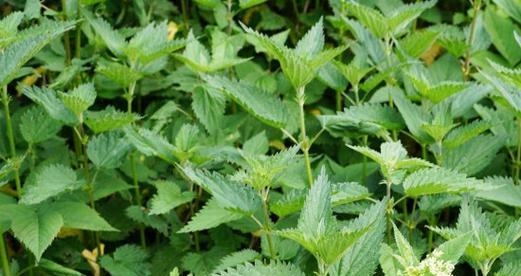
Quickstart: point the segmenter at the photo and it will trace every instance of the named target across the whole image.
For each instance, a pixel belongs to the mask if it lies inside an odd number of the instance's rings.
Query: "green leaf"
[[[52,210],[46,210],[38,208],[35,206],[27,206],[21,205],[9,204],[0,206],[0,213],[7,215],[11,222],[11,228],[15,237],[31,252],[33,253],[37,261],[39,261],[43,253],[50,245],[58,233],[64,222],[60,214]]]
[[[93,105],[96,98],[96,92],[93,83],[85,83],[87,84],[82,84],[78,86],[68,93],[58,92],[58,95],[61,99],[64,105],[77,116],[81,119],[81,114],[89,108],[89,107]]]
[[[183,172],[191,181],[200,186],[212,194],[221,207],[233,210],[242,213],[246,216],[249,216],[253,214],[260,208],[261,200],[257,193],[250,187],[230,180],[215,172],[211,173],[205,170],[195,170],[190,167],[184,167]]]
[[[232,99],[243,107],[251,114],[263,122],[269,125],[277,128],[281,128],[285,126],[289,112],[287,110],[286,106],[277,98],[251,84],[243,81],[237,82],[221,77],[206,76],[205,79],[209,84],[218,89],[223,89]]]
[[[45,269],[45,270],[55,274],[56,275],[79,276],[82,276],[83,274],[75,270],[66,267],[50,260],[43,258],[38,262],[38,267]]]
[[[472,237],[472,233],[468,233],[464,234],[455,238],[445,242],[439,246],[435,249],[442,253],[440,257],[443,261],[449,262],[455,265],[464,253],[468,245],[471,241]]]
[[[96,68],[96,71],[109,79],[113,81],[123,88],[127,88],[131,84],[136,82],[143,77],[142,73],[138,72],[139,71],[133,69],[126,65],[120,63],[114,62],[100,62]]]
[[[290,263],[287,264],[282,262],[273,261],[269,264],[265,264],[260,261],[256,261],[253,263],[248,263],[231,268],[212,274],[214,276],[240,276],[244,275],[253,276],[263,276],[267,275],[274,276],[286,276],[290,275],[295,276],[304,276],[305,274],[296,266]]]
[[[205,89],[201,87],[197,87],[193,92],[192,97],[192,108],[196,116],[203,125],[208,132],[212,134],[218,132],[221,128],[221,124],[225,111],[226,103],[226,99],[223,94],[215,89]]]
[[[479,135],[489,129],[493,125],[486,121],[477,120],[465,125],[464,125],[454,129],[447,135],[443,141],[443,147],[453,148],[458,146],[462,144]]]
[[[414,58],[418,58],[429,49],[434,43],[439,36],[439,32],[431,30],[420,31],[414,32],[406,37],[400,41],[400,45],[407,54]]]
[[[507,61],[512,65],[517,64],[521,59],[521,53],[517,44],[515,40],[513,30],[519,30],[512,22],[509,18],[501,15],[496,11],[494,10],[493,6],[487,6],[487,7],[484,13],[484,26],[492,41],[492,42],[496,48]]]
[[[428,134],[423,130],[422,126],[430,122],[431,120],[430,114],[429,114],[419,106],[415,105],[403,96],[399,96],[393,98],[409,130],[416,138],[420,140],[420,143],[429,144],[433,141],[429,134]]]
[[[0,72],[0,87],[5,86],[13,80],[19,72],[20,68],[39,52],[44,46],[63,33],[71,29],[75,26],[75,22],[53,22],[51,23],[47,23],[46,28],[42,30],[36,35],[23,38],[13,43],[3,50],[0,56],[0,68],[3,68]],[[10,24],[17,25],[15,21]]]
[[[22,21],[25,14],[19,11],[14,11],[16,12],[12,12],[6,16],[3,17],[0,21],[0,41],[4,40],[16,35],[17,31],[18,31],[18,27]],[[0,44],[0,45],[4,46],[1,43]]]
[[[73,112],[66,108],[66,107],[60,99],[58,99],[56,91],[52,89],[43,87],[27,87],[27,86],[23,88],[23,94],[44,108],[51,118],[60,121],[68,125],[75,125],[78,123],[78,119]]]
[[[63,220],[63,227],[78,229],[94,231],[118,231],[113,227],[100,216],[97,212],[86,205],[82,203],[76,202],[55,202],[49,204],[47,208],[58,213],[62,216]]]
[[[111,257],[107,255],[101,257],[100,260],[101,267],[108,271],[111,275],[118,276],[146,276],[150,275],[151,266],[148,262],[149,254],[143,249],[135,245],[124,245],[117,248]]]
[[[405,267],[414,266],[418,264],[419,262],[410,243],[408,242],[400,231],[393,222],[393,227],[394,237],[399,253],[399,259],[401,264]],[[396,254],[395,257],[397,257]]]
[[[372,225],[374,226],[368,231],[357,241],[353,245],[346,253],[336,269],[336,275],[354,276],[361,275],[372,275],[377,268],[379,255],[374,253],[380,249],[383,240],[386,227],[385,214],[385,209],[387,202],[383,200],[366,209],[359,217],[349,222],[348,228],[357,229],[368,227]]]
[[[472,139],[457,147],[445,150],[443,153],[443,167],[454,169],[469,175],[473,175],[479,172],[492,162],[492,161],[496,156],[497,152],[505,145],[505,137],[501,136],[489,135],[480,135]]]
[[[349,1],[344,3],[345,7],[351,15],[355,17],[376,36],[379,38],[385,37],[389,31],[387,21],[381,13],[367,6],[353,1]]]
[[[298,42],[295,48],[295,51],[297,55],[304,57],[307,59],[311,59],[321,52],[324,46],[323,20],[322,16],[317,23],[310,28],[307,32]]]
[[[251,249],[243,249],[245,250],[238,251],[230,254],[220,259],[220,265],[215,268],[214,271],[217,272],[222,271],[228,268],[237,266],[238,265],[244,264],[244,263],[253,261],[261,256],[258,252]]]
[[[84,12],[85,17],[94,30],[101,38],[110,50],[116,55],[121,55],[123,52],[124,46],[125,48],[127,44],[124,38],[118,31],[114,30],[110,24],[106,21],[100,17],[96,18],[91,14],[87,12]]]
[[[142,206],[133,205],[128,207],[125,211],[127,216],[133,220],[144,225],[152,228],[156,230],[165,236],[169,235],[168,234],[168,229],[169,227],[167,222],[161,217],[156,215],[152,215],[147,212]]]
[[[403,182],[403,186],[406,194],[411,197],[415,197],[440,193],[453,193],[470,191],[481,188],[481,181],[471,178],[467,178],[465,174],[459,173],[455,171],[443,168],[428,168],[418,170],[409,175]]]
[[[203,208],[198,211],[193,217],[192,215],[190,222],[181,229],[178,233],[184,233],[200,231],[208,229],[214,228],[222,224],[237,220],[243,217],[242,215],[236,212],[220,207],[218,202],[214,199],[210,199]]]
[[[126,155],[129,151],[132,146],[126,141],[118,134],[114,132],[108,132],[100,134],[89,140],[87,147],[87,155],[94,165],[99,168],[110,169],[118,168],[123,162]]]
[[[24,192],[20,201],[25,204],[33,204],[41,202],[49,198],[59,195],[59,194],[77,189],[82,185],[82,182],[78,180],[75,171],[68,167],[61,164],[53,164],[43,167],[41,170],[37,172],[35,182],[28,186],[24,187]]]
[[[510,206],[521,208],[521,187],[514,184],[513,180],[510,178],[496,176],[494,177],[488,177],[483,180],[488,184],[492,186],[491,190],[481,191],[477,191],[476,197],[489,201],[493,201]]]
[[[149,130],[148,129],[132,127],[126,127],[124,130],[127,138],[136,148],[137,150],[146,155],[151,156],[156,156],[161,158],[167,161],[172,163],[176,162],[177,158],[175,154],[177,152],[177,148],[168,142],[164,137]]]
[[[174,208],[183,204],[191,201],[196,195],[192,192],[181,192],[180,188],[174,183],[169,181],[158,181],[154,183],[154,184],[157,189],[157,192],[151,200],[151,207],[150,214],[163,214],[168,212]]]
[[[134,113],[130,114],[127,112],[122,112],[117,110],[111,106],[107,106],[104,110],[98,111],[89,111],[85,112],[85,123],[90,129],[96,133],[99,133],[116,129],[120,128],[133,122],[139,119],[140,117]]]
[[[55,136],[60,130],[62,126],[58,121],[47,115],[47,114],[43,108],[37,106],[33,106],[24,113],[21,118],[20,127],[20,131],[23,137],[28,143],[35,144],[42,142],[51,138]]]

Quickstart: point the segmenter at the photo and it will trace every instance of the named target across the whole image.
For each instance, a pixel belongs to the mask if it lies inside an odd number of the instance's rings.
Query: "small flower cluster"
[[[434,250],[430,255],[416,266],[411,266],[406,268],[405,275],[410,276],[424,276],[428,275],[439,276],[451,276],[454,269],[454,264],[445,261],[441,259],[442,252],[438,250]]]

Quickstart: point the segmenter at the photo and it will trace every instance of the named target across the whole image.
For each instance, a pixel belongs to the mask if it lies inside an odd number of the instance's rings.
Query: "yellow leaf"
[[[312,109],[310,112],[311,114],[316,116],[321,115],[321,113],[319,109]]]
[[[168,35],[167,39],[169,40],[173,40],[178,30],[178,26],[175,22],[171,21],[168,24]]]
[[[435,43],[431,46],[431,47],[420,56],[420,60],[421,58],[427,65],[431,65],[441,53],[442,52],[442,48],[439,44]]]
[[[97,262],[98,256],[103,256],[104,254],[104,244],[100,244],[99,249],[100,247],[101,254],[98,253],[98,247],[97,247],[91,251],[87,250],[89,249],[84,249],[81,254],[86,259],[88,263],[91,268],[93,276],[99,276],[100,274],[100,267],[98,263]]]
[[[58,237],[61,238],[69,237],[74,236],[81,236],[82,234],[82,232],[81,231],[77,229],[67,228],[62,228],[58,234]]]
[[[284,144],[281,140],[273,140],[269,142],[269,146],[275,148],[279,150],[282,150],[286,148]]]

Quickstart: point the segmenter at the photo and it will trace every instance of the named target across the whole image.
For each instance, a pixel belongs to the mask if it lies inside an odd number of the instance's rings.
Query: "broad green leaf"
[[[517,44],[514,37],[514,30],[518,31],[518,29],[512,22],[509,18],[501,15],[493,9],[493,6],[487,6],[487,7],[484,13],[484,26],[492,41],[492,42],[496,48],[507,61],[512,65],[517,64],[521,59],[521,53]]]
[[[136,82],[144,76],[141,73],[126,65],[120,63],[114,62],[104,62],[102,63],[98,63],[98,66],[96,67],[96,71],[109,79],[113,81],[123,88],[127,88],[131,84]]]
[[[257,193],[252,188],[225,178],[225,177],[215,172],[211,173],[205,170],[195,170],[190,167],[184,167],[183,172],[190,180],[203,188],[213,195],[215,199],[221,207],[236,211],[246,216],[250,216],[260,208],[261,200]]]
[[[438,168],[433,168],[421,169],[412,173],[404,180],[403,185],[405,193],[411,197],[441,193],[453,193],[470,191],[481,188],[482,184],[481,181],[471,178],[467,178],[466,175],[452,170],[436,167]]]
[[[418,31],[411,34],[406,37],[400,41],[400,45],[407,54],[414,58],[418,58],[430,48],[435,42],[439,35],[438,31],[428,30]]]
[[[115,252],[111,256],[109,255],[101,256],[99,264],[112,275],[117,276],[145,276],[150,275],[151,266],[148,262],[149,255],[147,251],[135,245],[124,245],[117,248]]]
[[[61,100],[65,106],[77,116],[81,120],[81,114],[85,111],[91,106],[93,105],[96,98],[96,92],[93,83],[85,83],[87,84],[82,84],[76,87],[68,93],[60,92],[58,90],[58,95]]]
[[[86,205],[82,203],[76,202],[57,202],[48,204],[47,208],[53,211],[58,213],[62,216],[63,220],[63,227],[78,229],[94,231],[118,231],[114,228],[100,216],[97,212]]]
[[[126,155],[131,147],[129,143],[120,135],[114,132],[107,132],[98,135],[91,139],[89,141],[87,145],[87,156],[96,167],[100,168],[109,169],[113,169],[119,167],[123,162]]]
[[[127,43],[122,35],[118,31],[113,29],[111,25],[106,21],[100,17],[96,17],[89,13],[84,13],[85,17],[94,30],[101,38],[110,50],[116,55],[121,55],[123,51],[124,47],[126,47]]]
[[[177,159],[176,154],[177,150],[176,147],[169,143],[164,137],[149,130],[148,129],[132,127],[127,127],[123,129],[128,140],[135,146],[137,150],[146,155],[151,156],[156,156],[161,158],[169,162],[174,163]]]
[[[440,257],[443,261],[449,262],[455,265],[464,253],[467,247],[470,242],[472,237],[472,233],[467,233],[445,242],[439,246],[435,249],[442,253]]]
[[[236,212],[231,211],[219,206],[219,203],[214,199],[210,199],[203,208],[198,211],[191,219],[189,223],[182,228],[178,233],[183,233],[200,231],[213,228],[225,223],[231,222],[239,219],[243,217],[242,215]]]
[[[491,189],[484,191],[478,191],[475,196],[485,200],[492,201],[511,206],[521,208],[521,187],[514,184],[513,180],[510,178],[495,176],[497,177],[488,177],[483,180],[488,184],[491,185]]]
[[[157,189],[157,193],[151,200],[151,207],[150,214],[154,215],[157,214],[163,214],[168,212],[174,208],[183,204],[191,201],[195,196],[193,192],[182,192],[178,186],[174,183],[169,181],[158,181],[154,184]]]
[[[310,59],[314,58],[318,54],[321,52],[324,46],[323,20],[322,16],[317,23],[311,27],[308,31],[298,42],[295,48],[295,52],[300,56]]]
[[[24,113],[21,118],[20,129],[22,136],[28,143],[35,144],[42,142],[55,136],[60,130],[62,126],[59,122],[48,115],[43,108],[37,106],[33,106]]]
[[[290,275],[295,276],[304,276],[305,274],[296,266],[290,263],[285,263],[276,261],[272,261],[270,264],[265,264],[260,261],[256,261],[253,263],[248,263],[240,265],[234,268],[231,268],[212,274],[212,276],[239,276],[243,275],[254,276],[263,276],[267,275],[274,276],[286,276]]]
[[[122,112],[117,110],[111,106],[107,106],[104,110],[98,111],[85,111],[85,123],[90,129],[96,133],[99,133],[112,130],[117,129],[124,126],[129,124],[139,119],[140,117],[134,113],[130,114],[127,112]]]
[[[355,228],[353,229],[368,227],[372,224],[375,225],[357,241],[353,245],[346,253],[338,265],[335,269],[336,275],[354,276],[359,275],[372,275],[375,271],[378,265],[378,261],[379,255],[374,253],[380,249],[384,236],[386,223],[385,220],[385,213],[386,201],[384,200],[373,205],[369,208],[356,219],[349,222],[349,228]]]
[[[82,181],[78,180],[76,172],[69,167],[59,164],[54,164],[43,167],[36,175],[35,182],[30,185],[24,187],[24,192],[20,201],[26,204],[33,204],[41,202],[49,198],[59,195],[59,194],[77,189],[82,185]]]
[[[0,206],[0,213],[6,214],[11,222],[11,229],[14,235],[30,252],[34,254],[36,261],[39,261],[43,253],[50,245],[58,233],[60,229],[64,224],[62,217],[59,213],[52,210],[46,210],[38,208],[35,206],[30,206],[11,204]]]
[[[0,21],[0,41],[6,40],[7,39],[15,35],[16,35],[18,27],[22,21],[24,15],[23,13],[19,11],[15,11],[3,17]],[[2,45],[1,42],[0,45]]]
[[[38,262],[38,267],[42,268],[47,271],[59,275],[78,276],[82,276],[83,274],[77,271],[70,268],[64,266],[53,261],[43,258]]]
[[[71,29],[75,26],[75,22],[54,22],[46,24],[45,29],[38,33],[38,35],[30,36],[13,43],[3,50],[0,56],[0,68],[3,68],[0,72],[0,86],[3,87],[12,81],[16,76],[21,67],[33,57],[46,45],[63,33]]]
[[[163,217],[155,215],[148,213],[146,209],[142,206],[132,205],[125,210],[126,216],[134,221],[154,229],[165,236],[169,235],[168,234],[168,230],[169,226]]]
[[[226,99],[223,94],[215,89],[205,89],[202,87],[198,87],[193,91],[192,98],[192,108],[196,116],[206,129],[211,134],[218,132],[221,128],[221,124],[225,111],[226,103]]]
[[[243,81],[237,82],[224,78],[207,76],[206,81],[215,88],[221,89],[234,100],[254,116],[263,122],[271,126],[278,128],[284,127],[287,121],[288,113],[286,106],[277,98],[251,84]]]
[[[406,267],[418,265],[419,261],[417,258],[411,245],[396,226],[393,222],[393,227],[394,237],[398,250],[399,254],[399,258],[395,255],[399,260],[402,265],[402,266]]]
[[[68,125],[75,125],[78,123],[78,119],[72,111],[67,108],[60,99],[58,99],[56,91],[52,89],[43,87],[42,88],[33,86],[34,87],[27,87],[27,86],[23,88],[23,93],[29,98],[45,109],[49,116],[56,120],[60,121]]]

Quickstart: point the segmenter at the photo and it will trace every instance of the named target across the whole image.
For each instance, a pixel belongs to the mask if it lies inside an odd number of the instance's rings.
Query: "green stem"
[[[521,117],[519,117],[517,118],[518,130],[517,149],[517,154],[515,162],[515,166],[514,179],[515,182],[518,186],[520,183],[520,179],[519,181],[521,166]]]
[[[9,276],[11,275],[10,271],[9,262],[8,258],[7,253],[6,245],[4,241],[4,238],[3,233],[0,238],[0,257],[2,265],[2,269],[4,276]]]
[[[188,9],[187,5],[186,0],[181,0],[181,6],[183,18],[186,29],[190,29],[187,27],[189,26],[188,13]]]
[[[304,110],[305,96],[304,98],[305,86],[297,88],[297,100],[299,107],[299,119],[300,123],[301,141],[301,149],[304,155],[306,171],[309,186],[311,187],[313,184],[313,178],[310,159],[309,154],[309,140],[306,133],[305,116]]]
[[[336,111],[341,111],[342,107],[342,92],[340,91],[336,91],[335,100],[336,98]]]
[[[15,141],[13,131],[12,124],[9,107],[9,99],[7,85],[5,85],[2,90],[2,99],[4,107],[6,127],[8,141],[10,150],[11,158],[14,158],[16,155]],[[21,180],[20,182],[19,170],[18,166],[15,166],[14,174],[15,178],[15,183],[18,197],[21,197],[22,193]]]
[[[66,61],[67,65],[70,65],[71,61],[71,57],[72,57],[71,53],[71,49],[69,33],[67,32],[65,32],[63,38],[64,42],[64,46],[66,54]],[[65,0],[61,0],[62,10],[64,20],[67,20],[66,2],[68,2]]]
[[[142,203],[142,198],[137,177],[137,174],[135,166],[135,160],[132,152],[129,156],[130,165],[131,167],[131,172],[133,181],[134,193],[135,191],[136,204],[141,207],[143,202]],[[126,97],[127,99],[127,112],[132,115],[132,103],[135,91],[136,86],[136,82],[132,82],[129,86]],[[140,224],[139,226],[141,247],[146,248],[146,244],[145,229],[144,225]]]
[[[469,36],[467,42],[468,49],[466,53],[464,62],[463,67],[463,71],[465,79],[469,79],[468,78],[470,74],[470,62],[472,51],[472,42],[473,42],[476,30],[478,13],[481,7],[481,0],[473,0],[475,1],[471,1],[473,6],[473,16],[470,28],[470,31]]]
[[[386,196],[388,201],[388,205],[386,213],[387,221],[387,236],[389,245],[392,241],[392,220],[391,213],[393,209],[393,203],[391,199],[391,190],[392,182],[389,178],[386,181]]]
[[[271,227],[271,220],[269,216],[268,200],[268,196],[269,190],[264,192],[261,195],[263,199],[262,201],[264,218],[265,222],[264,227],[266,232],[266,236],[268,244],[269,251],[272,259],[276,260],[276,256],[271,235],[272,228]]]

